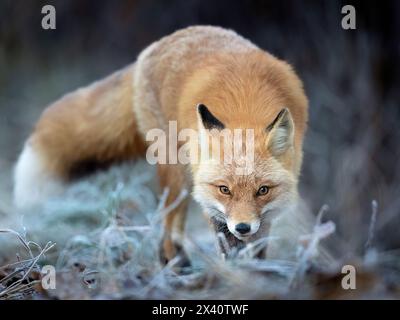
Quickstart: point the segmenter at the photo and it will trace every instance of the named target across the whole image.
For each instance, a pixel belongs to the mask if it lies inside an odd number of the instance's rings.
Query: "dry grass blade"
[[[372,210],[371,219],[369,227],[368,236],[367,240],[365,244],[365,251],[367,251],[371,248],[373,241],[375,231],[376,221],[378,210],[378,204],[376,200],[373,200],[371,204]]]
[[[8,269],[12,269],[4,277],[0,279],[0,283],[3,287],[0,287],[0,300],[9,299],[15,299],[23,297],[28,293],[34,292],[34,286],[41,281],[37,279],[32,280],[33,271],[41,272],[38,263],[41,258],[50,250],[55,246],[55,243],[48,242],[42,250],[41,246],[33,242],[27,242],[22,236],[22,235],[15,231],[10,229],[1,229],[0,233],[7,233],[15,235],[19,239],[23,246],[27,251],[31,258],[23,260],[0,267],[3,272],[7,272]],[[40,249],[39,253],[35,256],[30,247],[31,244]]]
[[[300,247],[298,263],[297,269],[293,276],[291,280],[291,288],[295,287],[299,285],[303,279],[306,272],[309,267],[311,262],[313,258],[317,256],[318,252],[318,246],[321,240],[326,238],[335,232],[336,225],[331,221],[323,223],[322,222],[323,215],[326,213],[329,208],[326,204],[320,210],[317,216],[316,222],[313,230],[312,234],[304,236],[300,239],[304,244],[304,248]]]
[[[0,229],[0,233],[9,233],[15,235],[20,241],[29,254],[30,254],[31,258],[33,258],[33,254],[29,246],[29,245],[21,235],[17,232],[13,230],[9,229]]]

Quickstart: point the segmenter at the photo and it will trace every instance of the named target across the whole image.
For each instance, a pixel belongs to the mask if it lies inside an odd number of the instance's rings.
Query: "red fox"
[[[166,205],[171,204],[185,188],[192,191],[193,196],[218,231],[224,232],[230,245],[240,245],[268,235],[272,219],[296,201],[298,196],[297,187],[302,160],[302,145],[308,118],[308,103],[301,81],[289,64],[262,50],[233,31],[211,26],[194,26],[178,31],[152,44],[142,52],[134,63],[102,80],[68,94],[48,107],[43,113],[30,137],[26,142],[15,168],[14,202],[19,208],[32,206],[61,191],[67,185],[76,169],[87,163],[108,164],[144,156],[149,143],[146,139],[146,133],[155,128],[166,130],[170,121],[176,121],[178,130],[189,128],[203,133],[227,129],[252,129],[254,133],[254,170],[249,174],[236,175],[235,164],[228,165],[208,159],[191,164],[157,164],[160,187],[170,189]],[[188,202],[187,198],[165,217],[161,256],[165,263],[178,255],[184,265],[188,262],[181,243]]]

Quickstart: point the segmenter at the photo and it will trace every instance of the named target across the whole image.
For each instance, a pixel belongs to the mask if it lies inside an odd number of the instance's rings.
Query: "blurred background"
[[[15,1],[1,0],[0,5],[0,151],[1,207],[5,212],[9,206],[12,183],[11,170],[24,142],[43,109],[63,94],[103,77],[135,60],[139,52],[152,42],[176,30],[190,25],[207,24],[231,28],[251,40],[262,48],[291,63],[304,81],[306,92],[310,100],[310,121],[305,144],[304,163],[300,189],[301,194],[315,214],[324,203],[330,207],[325,219],[331,219],[337,223],[337,235],[342,240],[332,240],[331,246],[336,250],[362,252],[368,233],[371,216],[371,201],[375,198],[379,204],[374,244],[383,250],[400,248],[400,236],[398,231],[400,224],[400,129],[400,94],[400,1],[301,1],[295,0],[265,1],[206,1],[198,0],[176,1],[133,0],[129,1]],[[56,7],[56,30],[42,30],[41,25],[41,7],[50,3]],[[356,7],[356,30],[343,30],[341,26],[341,7],[350,3]]]

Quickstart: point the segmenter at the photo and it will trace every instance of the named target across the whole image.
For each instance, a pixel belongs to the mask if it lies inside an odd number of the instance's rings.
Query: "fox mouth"
[[[214,211],[218,214],[213,215],[211,218],[217,232],[221,232],[226,235],[229,234],[233,236],[237,239],[243,241],[244,241],[250,238],[256,232],[251,232],[251,231],[245,234],[242,234],[236,231],[228,226],[228,222],[225,217],[221,211],[213,207]]]
[[[248,233],[250,234],[244,234],[246,235],[231,232],[229,232],[233,235],[238,239],[243,241],[249,239],[252,234]]]
[[[214,220],[214,224],[216,228],[216,231],[225,234],[225,236],[229,235],[233,236],[239,240],[243,241],[247,239],[252,235],[251,233],[245,234],[241,234],[237,232],[234,232],[230,231],[226,222],[227,221],[222,221],[217,218],[214,217],[213,220]]]
[[[226,220],[219,219],[215,217],[212,217],[211,220],[217,233],[221,233],[223,234],[225,238],[231,246],[236,246],[246,241],[250,236],[250,234],[248,235],[242,235],[236,234],[232,232],[229,230],[227,225]]]

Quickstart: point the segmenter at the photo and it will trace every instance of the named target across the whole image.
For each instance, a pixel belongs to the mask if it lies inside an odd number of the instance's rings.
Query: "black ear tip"
[[[289,112],[288,108],[284,107],[286,108],[281,109],[281,110],[278,114],[277,118],[279,119],[287,115]]]
[[[210,129],[214,128],[219,130],[224,129],[224,124],[217,119],[209,110],[204,104],[198,104],[197,107],[200,116],[202,120],[203,124],[206,129]]]
[[[266,129],[267,131],[271,131],[274,126],[283,118],[287,117],[290,113],[289,109],[287,107],[283,107],[285,108],[282,108],[276,117],[270,125],[268,125]]]
[[[205,105],[200,103],[200,104],[197,105],[197,110],[199,113],[203,113],[207,110],[208,110],[206,106]]]
[[[290,110],[286,107],[284,108],[283,108],[282,112],[283,110],[283,114],[281,115],[286,116],[290,115]]]

